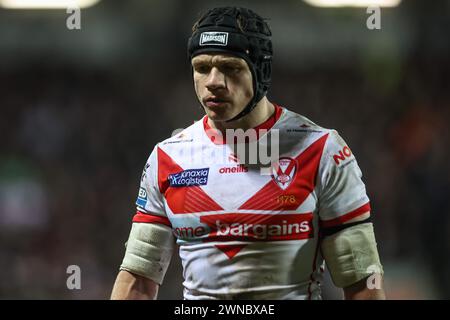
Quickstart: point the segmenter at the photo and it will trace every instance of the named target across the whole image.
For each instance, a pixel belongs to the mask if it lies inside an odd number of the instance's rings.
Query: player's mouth
[[[210,97],[203,99],[205,106],[207,106],[209,108],[213,108],[220,107],[227,103],[228,101],[228,100],[214,96],[210,96]]]

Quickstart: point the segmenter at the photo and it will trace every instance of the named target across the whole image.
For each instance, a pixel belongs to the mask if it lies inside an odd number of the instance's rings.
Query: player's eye
[[[222,66],[222,72],[229,74],[233,74],[238,73],[241,69],[240,67],[232,64],[228,64],[230,65],[226,65]]]
[[[210,71],[210,67],[207,65],[194,65],[194,70],[199,73],[204,74],[208,73]]]

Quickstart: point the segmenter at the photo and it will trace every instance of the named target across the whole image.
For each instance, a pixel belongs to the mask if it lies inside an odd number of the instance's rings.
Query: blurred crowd
[[[124,252],[124,246],[131,224],[141,171],[154,144],[170,136],[174,129],[186,127],[203,115],[196,98],[187,61],[179,60],[168,67],[149,62],[110,69],[87,69],[37,61],[14,71],[0,73],[0,269],[0,298],[39,299],[104,299],[108,298]],[[450,193],[449,146],[450,92],[449,83],[450,57],[436,61],[418,53],[397,66],[394,76],[390,65],[363,66],[357,62],[324,67],[314,66],[291,70],[288,65],[275,61],[273,83],[269,96],[270,100],[304,115],[324,127],[337,129],[352,149],[362,170],[372,206],[375,229],[381,257],[386,273],[387,298],[450,298],[450,240],[449,197]],[[179,261],[176,253],[159,298],[181,299],[182,277]],[[82,278],[82,290],[68,290],[66,286],[68,265],[80,265]],[[325,285],[325,294],[334,297],[331,286]]]

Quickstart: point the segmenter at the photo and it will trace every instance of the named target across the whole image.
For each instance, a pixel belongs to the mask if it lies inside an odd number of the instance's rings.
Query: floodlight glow
[[[0,7],[11,9],[63,9],[75,7],[78,8],[85,8],[90,7],[94,5],[101,0],[0,0]]]
[[[368,7],[372,6],[385,7],[393,7],[398,6],[401,2],[401,0],[303,0],[307,3],[313,6],[322,7]]]

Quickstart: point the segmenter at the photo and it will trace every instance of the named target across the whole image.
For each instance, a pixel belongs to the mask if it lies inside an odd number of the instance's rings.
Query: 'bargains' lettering
[[[211,230],[208,236],[208,241],[230,241],[235,240],[258,241],[272,241],[291,240],[306,239],[314,236],[312,221],[312,213],[298,214],[258,214],[232,213],[230,214],[221,214],[202,216],[199,221],[207,224]]]

